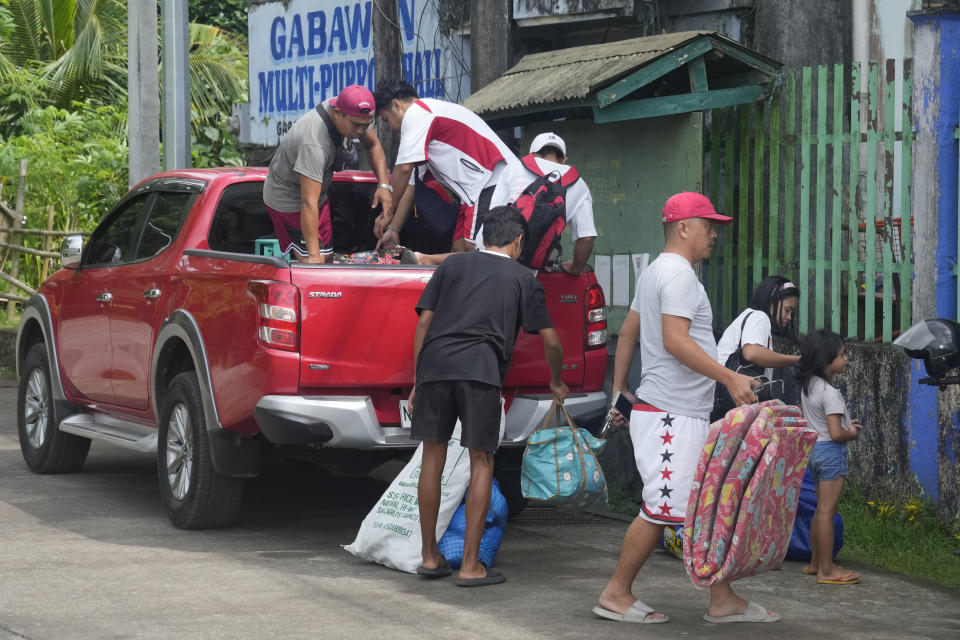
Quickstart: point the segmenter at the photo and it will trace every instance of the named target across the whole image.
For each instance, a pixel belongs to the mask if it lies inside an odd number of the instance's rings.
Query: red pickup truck
[[[73,472],[83,465],[92,439],[157,454],[161,498],[172,521],[182,528],[224,527],[237,516],[246,478],[256,476],[264,462],[305,458],[340,474],[361,474],[418,444],[409,438],[409,416],[402,411],[413,381],[414,306],[434,268],[415,265],[305,264],[258,252],[258,246],[275,235],[261,198],[265,168],[172,171],[152,177],[132,188],[104,218],[84,246],[79,235],[64,240],[62,269],[45,281],[24,308],[17,339],[19,440],[27,466],[39,473]],[[604,297],[592,272],[575,277],[558,272],[540,271],[550,312],[564,343],[564,380],[572,392],[565,405],[576,420],[587,421],[604,413],[606,400],[602,387],[607,360]],[[498,469],[509,478],[508,500],[518,497],[519,454],[527,437],[542,420],[550,404],[549,374],[538,338],[521,333],[505,384],[506,428]],[[336,252],[373,249],[372,173],[337,173],[330,190]],[[404,240],[417,248],[417,235]]]

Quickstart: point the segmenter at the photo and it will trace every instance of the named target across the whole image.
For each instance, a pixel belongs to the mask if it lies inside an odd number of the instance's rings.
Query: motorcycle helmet
[[[913,358],[923,360],[928,375],[935,378],[944,378],[951,371],[960,366],[960,324],[950,319],[938,318],[921,321],[915,324],[894,340],[893,344],[904,348],[907,355]]]

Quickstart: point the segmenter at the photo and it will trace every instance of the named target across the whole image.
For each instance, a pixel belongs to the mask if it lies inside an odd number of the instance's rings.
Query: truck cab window
[[[212,222],[208,239],[208,244],[212,250],[246,254],[255,254],[255,242],[258,238],[275,237],[272,223],[266,211],[262,195],[262,181],[237,183],[226,187],[221,196]]]
[[[186,192],[158,192],[147,218],[137,252],[136,259],[145,259],[157,255],[169,246],[177,235],[183,222],[195,199],[195,194]]]
[[[86,267],[107,266],[114,266],[127,262],[134,260],[133,250],[136,240],[136,231],[143,211],[150,197],[150,193],[145,193],[129,200],[110,213],[93,233],[83,254],[82,264]]]

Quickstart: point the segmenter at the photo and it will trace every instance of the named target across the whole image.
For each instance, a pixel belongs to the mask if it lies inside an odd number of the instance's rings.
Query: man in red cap
[[[636,462],[643,484],[641,511],[626,533],[617,567],[592,612],[601,617],[621,622],[660,623],[670,620],[631,594],[637,573],[661,537],[665,525],[683,524],[698,461],[710,429],[708,417],[713,406],[715,383],[723,383],[738,404],[756,403],[755,380],[727,369],[716,360],[717,348],[712,329],[712,306],[692,266],[710,256],[717,234],[717,225],[730,224],[732,218],[718,214],[707,197],[687,191],[668,198],[663,211],[665,249],[643,272],[636,286],[635,297],[620,332],[615,358],[613,387],[634,404],[629,421]],[[710,587],[710,605],[704,619],[711,622],[775,622],[780,616],[737,596],[727,583]],[[628,388],[627,377],[639,338],[642,366],[641,383],[635,394]]]
[[[388,181],[385,153],[373,128],[375,105],[373,94],[361,85],[351,85],[344,88],[339,95],[320,104],[298,120],[283,137],[270,165],[263,189],[263,198],[272,221],[282,251],[295,250],[301,261],[319,263],[328,261],[332,255],[332,230],[326,192],[334,170],[341,170],[355,158],[354,139],[358,139],[365,148],[370,165],[379,180],[371,206],[381,205],[385,213],[392,213],[392,188]]]

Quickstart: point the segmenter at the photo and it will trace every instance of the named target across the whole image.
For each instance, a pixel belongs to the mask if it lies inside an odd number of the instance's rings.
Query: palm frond
[[[14,27],[7,50],[8,57],[15,65],[22,66],[31,60],[48,61],[52,59],[52,53],[49,47],[49,42],[45,37],[42,17],[38,9],[38,0],[10,0],[9,5],[10,14],[14,23]]]
[[[212,123],[229,114],[231,103],[245,99],[246,93],[246,56],[244,51],[239,48],[229,33],[213,26],[191,23],[190,28],[191,51],[190,56],[190,84],[192,107],[194,114],[194,127]]]
[[[77,14],[77,31],[72,46],[46,68],[45,75],[51,87],[53,101],[60,106],[68,106],[72,100],[80,100],[106,86],[122,83],[126,72],[125,67],[120,75],[116,74],[122,53],[116,42],[122,38],[125,27],[117,20],[117,13],[123,7],[115,0],[81,0],[80,10]],[[107,80],[108,68],[114,77]]]
[[[36,5],[44,27],[44,34],[48,43],[51,58],[58,58],[73,46],[76,12],[77,14],[77,0],[37,0]]]

